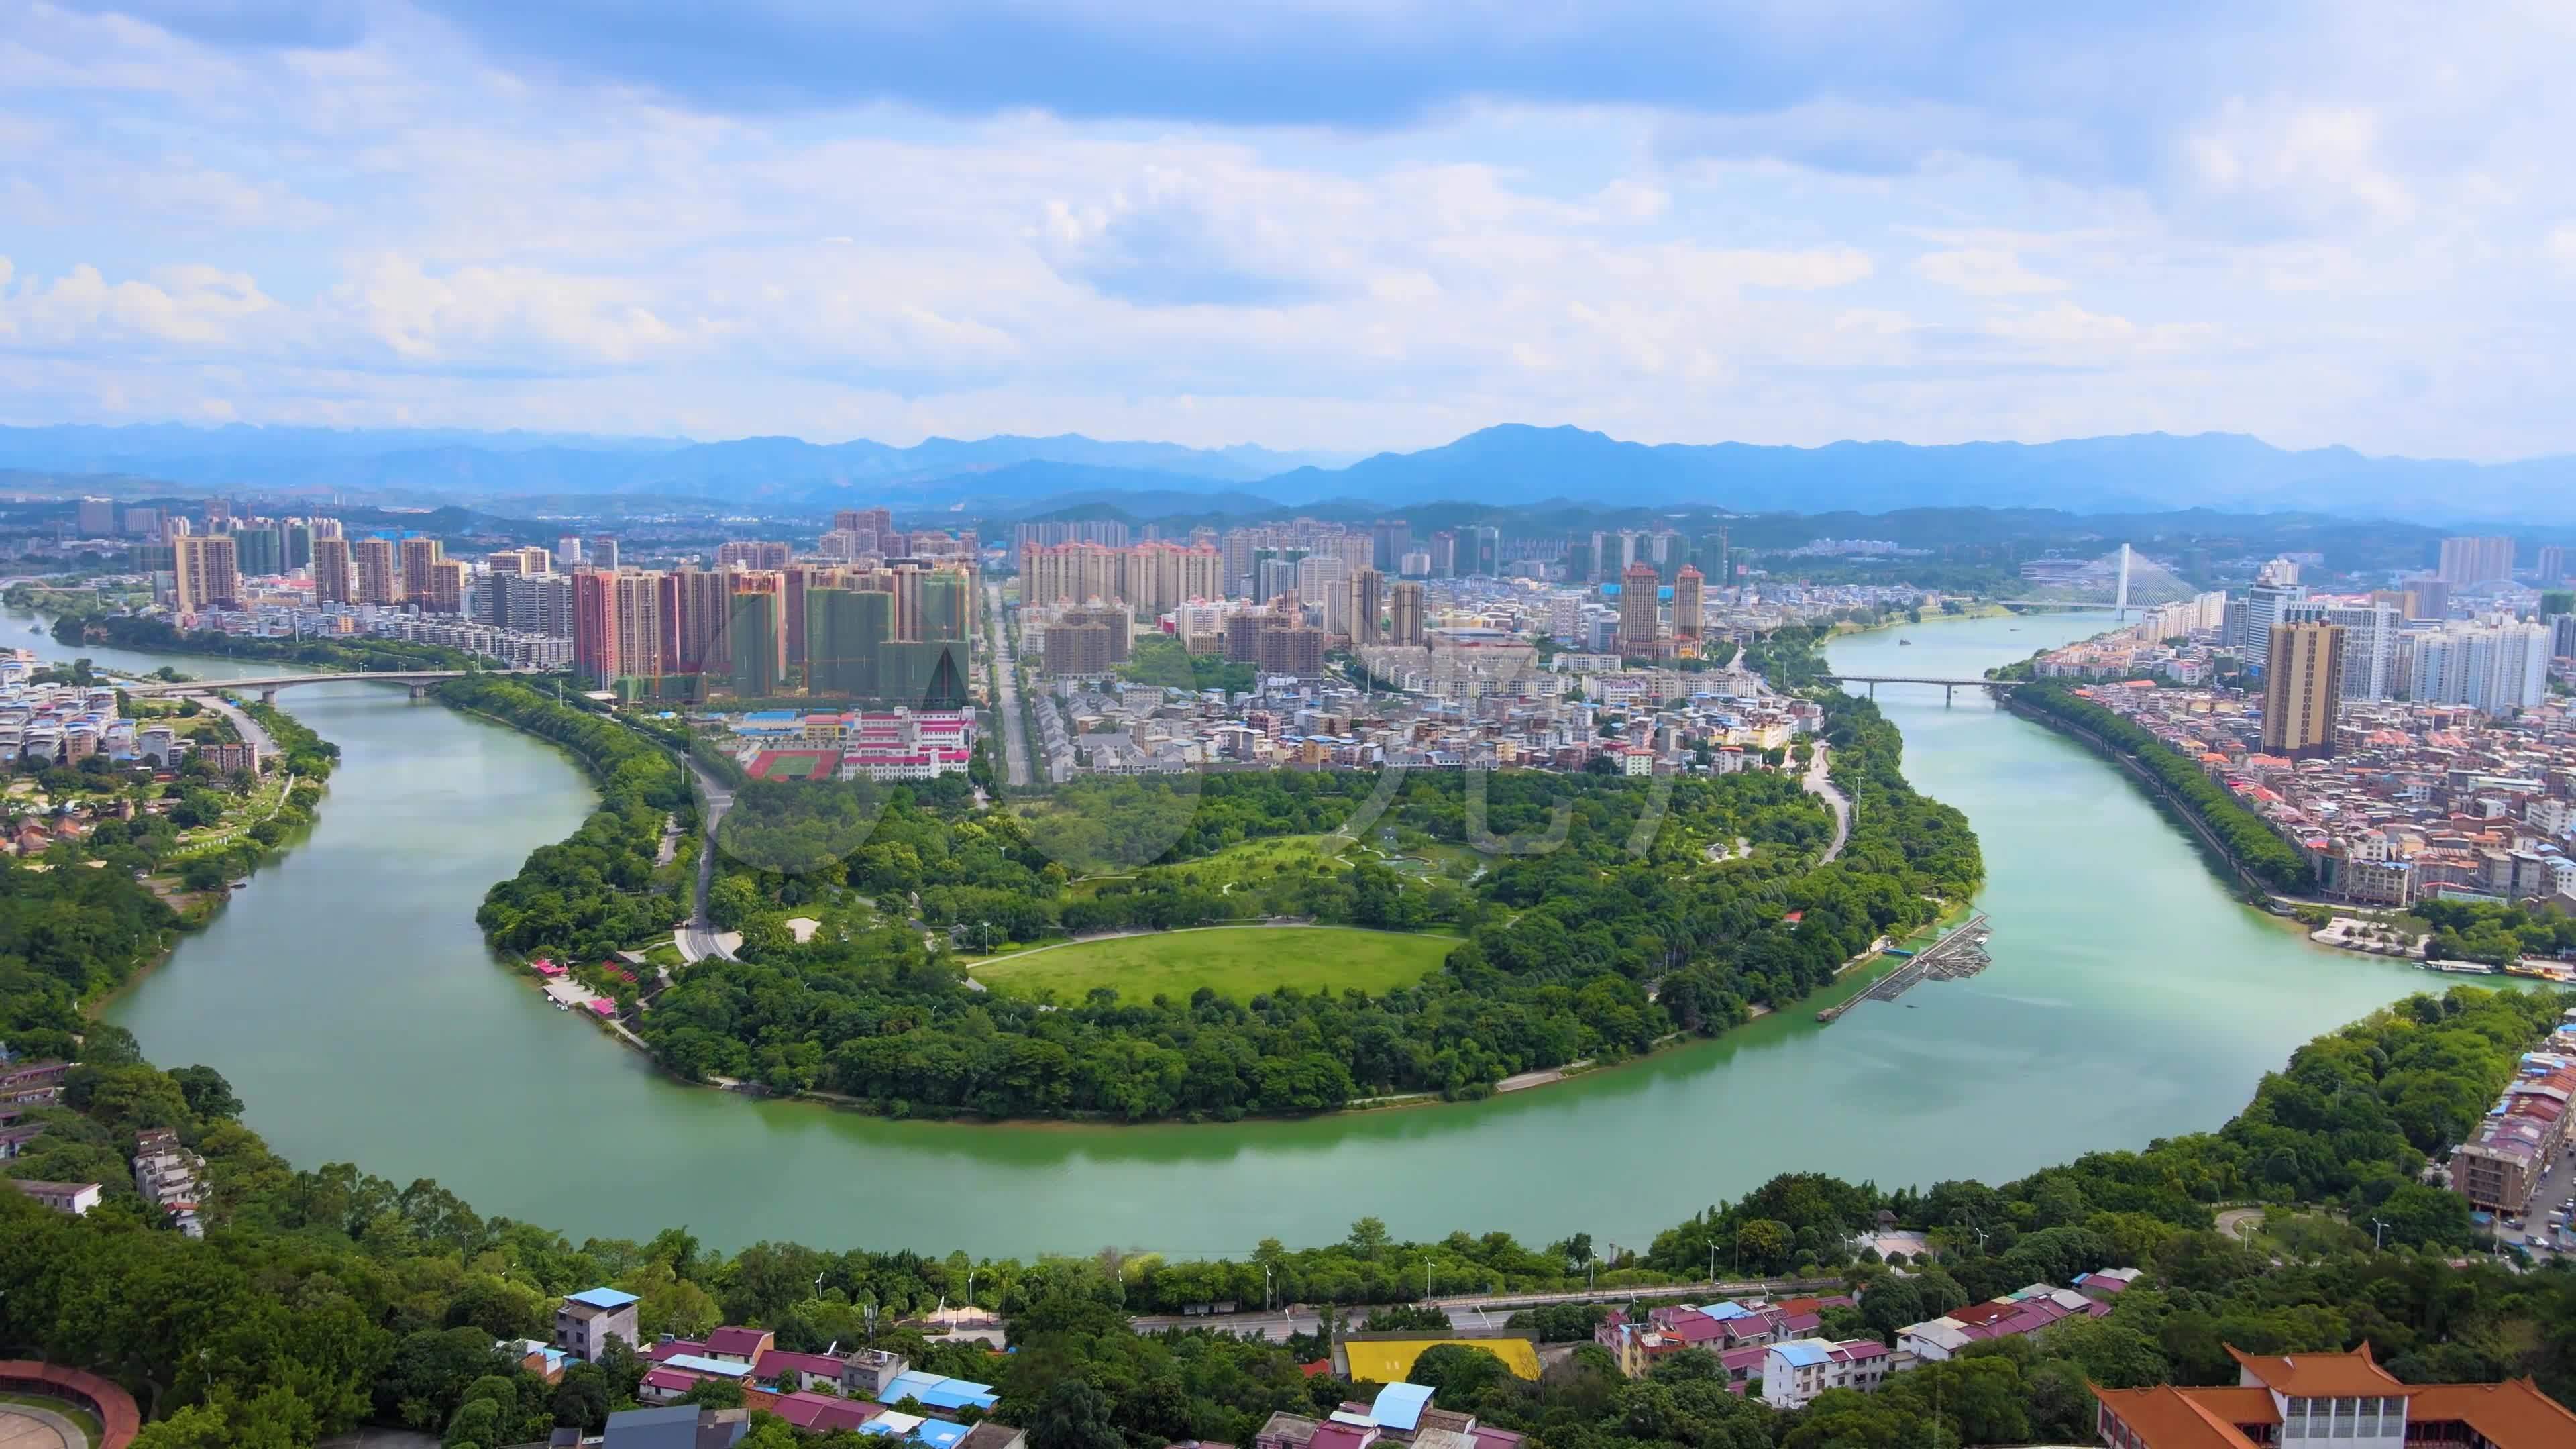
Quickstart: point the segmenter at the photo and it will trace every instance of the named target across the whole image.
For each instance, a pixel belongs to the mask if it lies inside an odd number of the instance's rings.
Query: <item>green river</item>
[[[1968,814],[1984,840],[1995,965],[1971,981],[1917,987],[1899,1003],[1866,1003],[1829,1028],[1792,1009],[1711,1043],[1484,1103],[1220,1126],[987,1126],[887,1121],[810,1104],[769,1102],[676,1084],[489,961],[471,918],[482,893],[535,846],[570,833],[592,799],[579,769],[547,746],[383,686],[349,683],[290,690],[282,703],[345,752],[312,836],[242,889],[220,918],[109,1008],[159,1062],[217,1066],[248,1103],[248,1121],[297,1164],[349,1159],[398,1182],[432,1176],[481,1208],[586,1235],[643,1236],[677,1223],[724,1247],[766,1238],[1000,1255],[1122,1247],[1181,1254],[1246,1253],[1265,1235],[1302,1245],[1338,1239],[1364,1213],[1408,1237],[1504,1228],[1535,1242],[1580,1230],[1625,1245],[1785,1169],[1819,1169],[1887,1184],[1964,1176],[1997,1180],[2084,1152],[2220,1124],[2295,1044],[2430,982],[2405,968],[2327,952],[2228,898],[2191,848],[2109,765],[1975,697],[1945,709],[1937,688],[1883,687],[1880,701],[1906,732],[1910,777]],[[2102,628],[2102,615],[1930,623],[1844,639],[1831,653],[1842,670],[1960,676]],[[201,677],[277,672],[271,666],[87,651],[102,664],[139,671],[167,663]]]

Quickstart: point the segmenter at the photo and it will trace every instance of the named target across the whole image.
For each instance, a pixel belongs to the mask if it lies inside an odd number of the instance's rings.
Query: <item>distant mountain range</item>
[[[1244,446],[1212,450],[1082,437],[934,439],[903,449],[864,440],[822,446],[784,437],[710,443],[570,435],[150,426],[0,429],[0,469],[40,475],[164,480],[181,488],[362,495],[385,501],[468,501],[496,508],[539,498],[560,508],[607,496],[705,500],[769,512],[872,504],[1009,514],[1103,502],[1144,517],[1342,503],[1382,509],[1450,500],[1504,507],[1562,500],[1613,507],[1716,506],[1745,511],[1880,511],[1913,507],[2042,507],[2091,513],[2192,508],[2547,524],[2576,523],[2576,457],[2493,463],[2368,457],[2344,448],[2286,451],[2241,434],[2127,435],[2036,444],[1982,443],[1937,446],[1847,442],[1816,448],[1631,443],[1573,427],[1495,426],[1426,450],[1346,459]]]

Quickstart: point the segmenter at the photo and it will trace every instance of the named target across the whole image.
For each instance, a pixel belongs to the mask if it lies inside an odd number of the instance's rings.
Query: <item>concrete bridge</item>
[[[1962,687],[1998,691],[2011,689],[2026,681],[1979,678],[1960,678],[1925,676],[1879,676],[1828,674],[1819,677],[1822,681],[1845,685],[1857,683],[1867,686],[1868,697],[1875,698],[1875,687],[1880,683],[1933,685],[1943,687],[1945,692],[1945,704],[1954,702],[1955,690]]]
[[[448,670],[420,670],[412,671],[360,671],[209,680],[193,680],[179,683],[141,682],[126,687],[129,695],[154,698],[212,694],[221,691],[241,692],[258,691],[262,703],[273,703],[279,690],[300,686],[358,681],[406,684],[413,699],[424,697],[433,685],[449,679],[467,677],[470,671]]]

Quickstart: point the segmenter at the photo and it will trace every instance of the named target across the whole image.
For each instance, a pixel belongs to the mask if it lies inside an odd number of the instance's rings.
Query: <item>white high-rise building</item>
[[[2294,583],[2259,583],[2248,591],[2245,635],[2242,644],[2246,660],[2258,663],[2268,659],[2270,631],[2275,623],[2284,622],[2287,609],[2306,600],[2306,588]]]
[[[1298,561],[1296,590],[1301,601],[1322,605],[1322,626],[1328,634],[1348,634],[1352,632],[1347,584],[1351,574],[1350,566],[1342,557],[1311,555]]]
[[[2500,715],[2537,705],[2546,695],[2550,632],[2540,625],[2510,623],[2490,626],[2464,625],[2421,637],[2416,641],[2411,694],[2417,702],[2463,704],[2490,715]]]
[[[2401,682],[2396,672],[2397,641],[2400,629],[2399,611],[2387,605],[2357,605],[2307,601],[2285,607],[2282,622],[2315,622],[2337,624],[2345,629],[2341,698],[2356,700],[2385,700]]]

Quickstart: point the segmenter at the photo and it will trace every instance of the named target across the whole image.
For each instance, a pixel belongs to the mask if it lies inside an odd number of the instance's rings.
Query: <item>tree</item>
[[[1347,1241],[1348,1245],[1365,1257],[1375,1259],[1390,1242],[1390,1235],[1384,1222],[1377,1217],[1367,1216],[1357,1220],[1352,1224]]]
[[[225,1078],[213,1068],[202,1064],[174,1069],[168,1074],[178,1085],[190,1111],[201,1120],[237,1119],[244,1107]]]
[[[1031,1449],[1128,1449],[1127,1441],[1112,1418],[1110,1403],[1098,1388],[1080,1378],[1067,1378],[1056,1383],[1046,1394],[1028,1427]]]
[[[1408,1381],[1432,1388],[1435,1401],[1444,1408],[1460,1410],[1474,1403],[1487,1389],[1511,1377],[1511,1370],[1489,1350],[1468,1344],[1440,1343],[1422,1351],[1407,1374]]]
[[[1744,1223],[1736,1230],[1735,1243],[1747,1270],[1766,1274],[1780,1271],[1789,1266],[1788,1258],[1795,1245],[1794,1234],[1787,1224],[1771,1219],[1756,1219]]]
[[[699,1380],[683,1393],[679,1402],[710,1408],[742,1408],[745,1395],[744,1385],[740,1380],[731,1378],[707,1377]]]
[[[2371,1214],[2384,1225],[2387,1242],[2441,1249],[2464,1247],[2470,1240],[2472,1231],[2467,1200],[2455,1192],[2418,1183],[2408,1183],[2396,1188]]]

